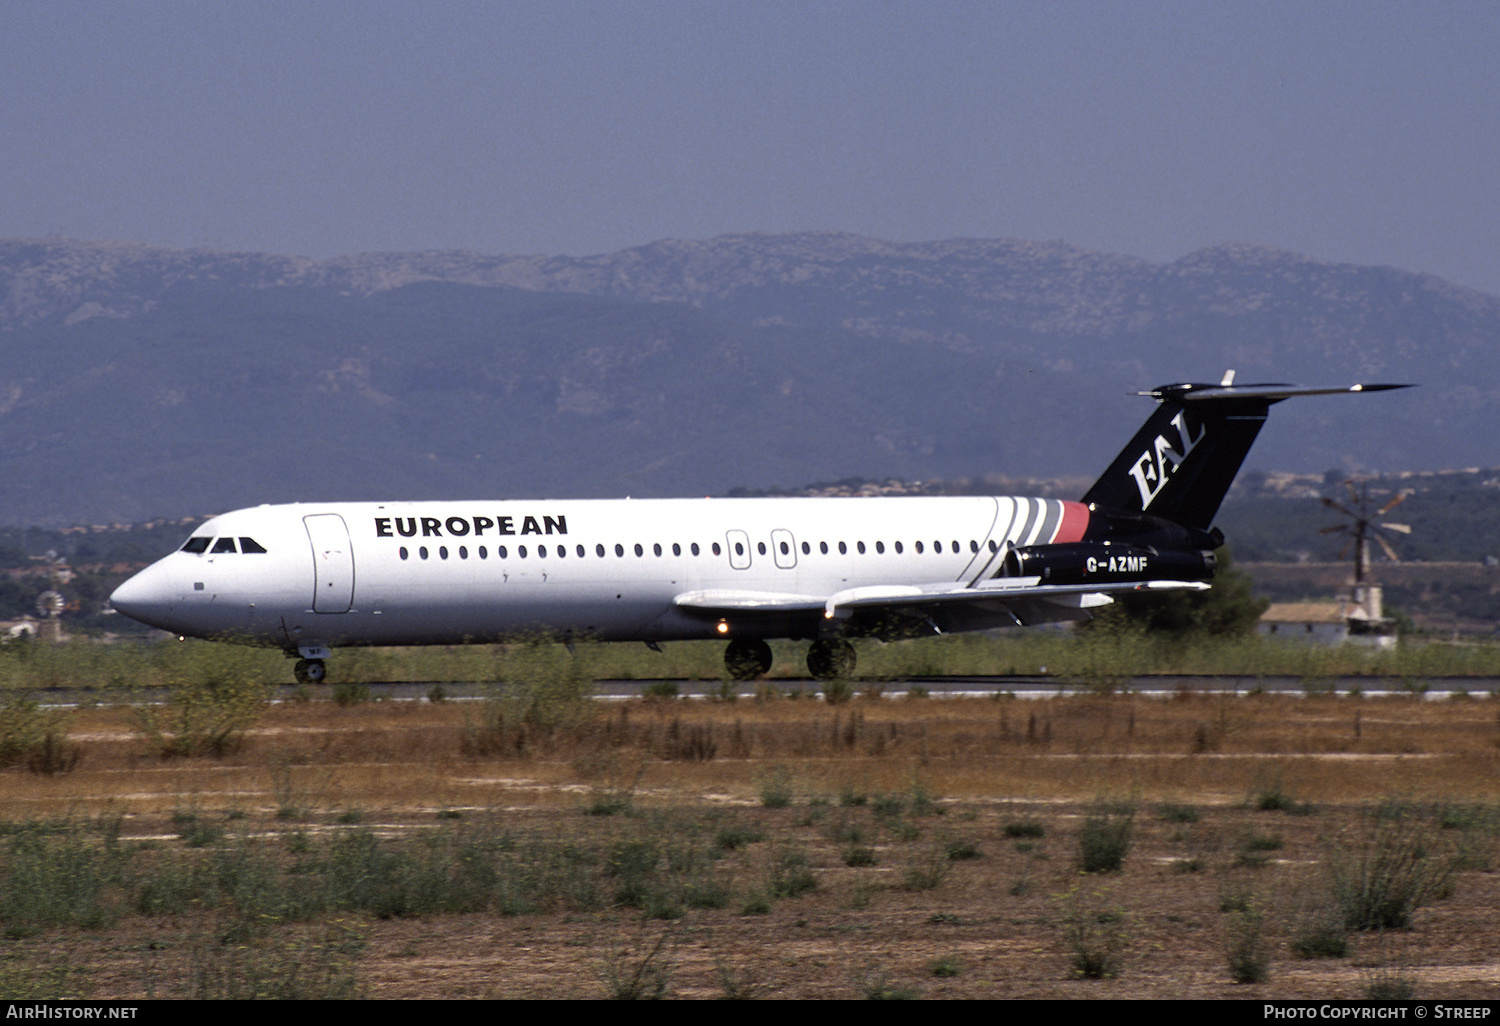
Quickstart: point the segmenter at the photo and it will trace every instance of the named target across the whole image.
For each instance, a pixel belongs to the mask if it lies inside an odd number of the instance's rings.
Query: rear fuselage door
[[[351,542],[345,521],[339,514],[317,514],[303,517],[312,548],[315,576],[313,611],[319,613],[345,613],[351,609],[354,584],[354,566]]]

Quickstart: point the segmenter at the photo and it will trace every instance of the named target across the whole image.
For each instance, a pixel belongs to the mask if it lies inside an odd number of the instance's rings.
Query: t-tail
[[[1256,438],[1271,405],[1292,397],[1380,391],[1409,387],[1401,384],[1367,384],[1333,388],[1268,384],[1234,385],[1231,370],[1220,384],[1171,384],[1140,394],[1157,399],[1159,408],[1082,499],[1086,505],[1109,512],[1147,514],[1202,532],[1209,530],[1223,499]]]
[[[1380,391],[1409,387],[1403,384],[1369,384],[1340,387],[1311,387],[1276,384],[1234,385],[1232,370],[1217,384],[1188,383],[1165,385],[1141,394],[1156,399],[1160,406],[1082,499],[1089,516],[1081,538],[1067,543],[1012,549],[999,572],[1003,576],[1038,576],[1048,583],[1087,583],[1093,581],[1160,581],[1165,575],[1184,582],[1211,579],[1215,564],[1213,550],[1223,544],[1223,535],[1211,526],[1223,499],[1264,423],[1271,405],[1293,397]]]

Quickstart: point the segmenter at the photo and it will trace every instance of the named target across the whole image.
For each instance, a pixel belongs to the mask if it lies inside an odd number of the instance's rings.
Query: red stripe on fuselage
[[[1081,541],[1088,526],[1089,516],[1087,507],[1081,502],[1064,501],[1062,516],[1057,530],[1051,541],[1052,545]]]

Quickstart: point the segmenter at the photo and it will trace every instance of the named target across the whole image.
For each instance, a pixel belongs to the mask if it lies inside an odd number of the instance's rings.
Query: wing
[[[1023,625],[1088,618],[1086,610],[1110,603],[1112,593],[1175,590],[1207,590],[1210,586],[1203,582],[1161,581],[1080,585],[1041,585],[1039,577],[989,579],[974,585],[947,582],[913,585],[874,585],[848,589],[826,596],[741,590],[705,590],[682,593],[674,598],[674,605],[685,612],[742,620],[761,616],[822,618],[831,621],[897,619],[925,623],[938,633],[987,626]]]

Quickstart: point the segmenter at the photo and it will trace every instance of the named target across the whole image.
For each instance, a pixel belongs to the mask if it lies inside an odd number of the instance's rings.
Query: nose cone
[[[168,576],[158,563],[136,574],[117,588],[110,597],[111,605],[119,612],[146,625],[172,630],[171,615],[176,596]]]

